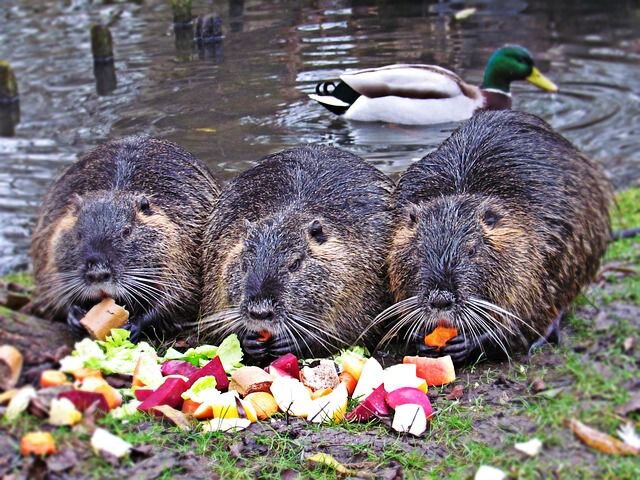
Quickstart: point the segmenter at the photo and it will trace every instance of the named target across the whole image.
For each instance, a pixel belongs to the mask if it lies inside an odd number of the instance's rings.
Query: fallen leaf
[[[463,397],[464,391],[464,386],[460,384],[458,384],[453,387],[453,389],[444,397],[448,400],[458,400]]]
[[[168,405],[160,405],[150,409],[158,412],[162,414],[163,417],[183,431],[189,431],[192,429],[192,425],[190,421],[186,415],[182,412]]]
[[[636,455],[640,454],[640,448],[636,448],[621,441],[607,434],[594,429],[584,424],[576,419],[568,419],[566,424],[582,442],[588,446],[604,453],[616,455]]]
[[[618,435],[623,442],[632,447],[640,450],[640,437],[636,432],[634,426],[630,423],[626,423],[617,430]]]
[[[485,465],[481,465],[474,476],[474,480],[502,480],[506,478],[506,473],[499,469],[491,466]]]
[[[556,387],[558,388],[554,388],[541,391],[537,393],[536,392],[536,396],[552,399],[556,397],[561,393],[563,392],[565,388],[563,387]]]
[[[454,15],[454,19],[460,21],[460,20],[464,20],[470,17],[476,13],[477,9],[478,8],[472,7],[468,8],[467,8],[457,11]]]
[[[199,128],[195,128],[195,131],[205,133],[215,133],[217,130],[214,128],[206,127],[203,127]]]
[[[640,391],[635,391],[632,395],[630,400],[618,410],[621,415],[627,416],[632,413],[640,412]]]
[[[534,438],[526,442],[516,443],[514,446],[515,449],[531,457],[538,455],[542,447],[542,442],[538,438]]]
[[[531,390],[535,393],[538,393],[545,390],[546,389],[546,385],[544,381],[541,377],[535,377],[531,382],[530,386]]]
[[[321,464],[333,469],[337,472],[344,475],[348,475],[368,478],[372,478],[374,474],[358,469],[358,470],[349,468],[348,466],[339,462],[331,455],[320,452],[306,458],[307,461]]]

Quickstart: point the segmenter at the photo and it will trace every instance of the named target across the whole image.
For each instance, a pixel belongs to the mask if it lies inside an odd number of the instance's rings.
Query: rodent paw
[[[131,317],[128,322],[121,327],[130,332],[129,340],[133,343],[138,343],[140,340],[142,331],[138,323],[133,321],[132,321]]]
[[[87,314],[87,310],[77,305],[71,305],[68,310],[67,315],[67,323],[72,330],[74,335],[79,336],[86,336],[87,332],[83,325],[80,322],[82,318]]]
[[[435,358],[442,356],[439,349],[437,347],[426,345],[422,340],[416,341],[417,355],[419,356]]]

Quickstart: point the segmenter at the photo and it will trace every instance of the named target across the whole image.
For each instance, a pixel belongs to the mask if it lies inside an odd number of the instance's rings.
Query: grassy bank
[[[197,478],[212,470],[222,478],[282,478],[282,472],[297,473],[303,478],[337,478],[336,471],[307,464],[303,458],[319,451],[330,453],[340,461],[360,464],[358,468],[379,478],[395,478],[401,471],[405,478],[470,479],[480,464],[488,464],[504,470],[512,478],[588,478],[625,479],[640,478],[640,459],[603,455],[581,444],[565,426],[565,419],[576,418],[611,435],[622,422],[620,408],[634,396],[640,396],[640,276],[631,272],[640,270],[640,240],[636,238],[614,242],[608,250],[602,275],[577,301],[564,326],[561,347],[548,347],[529,358],[517,358],[510,364],[485,363],[459,370],[457,383],[464,387],[461,399],[448,400],[445,396],[453,386],[431,389],[431,396],[437,413],[425,438],[416,439],[389,433],[388,429],[378,424],[344,424],[331,427],[311,426],[302,421],[280,419],[272,423],[255,424],[247,431],[237,434],[183,433],[140,416],[126,423],[107,418],[97,422],[135,445],[154,445],[146,460],[129,460],[116,467],[94,455],[87,454],[73,473],[88,472],[95,478],[130,476],[138,478]],[[619,194],[618,206],[612,213],[614,229],[640,226],[640,189],[633,189]],[[0,432],[9,432],[14,439],[35,426],[36,420],[27,416],[15,424],[0,420]],[[539,457],[527,458],[513,448],[515,442],[524,441],[538,437],[544,445]],[[58,429],[53,432],[61,445],[87,444],[87,433]],[[10,276],[12,281],[30,282],[27,275]],[[629,338],[635,338],[636,346],[627,350]],[[633,418],[638,429],[640,417]]]

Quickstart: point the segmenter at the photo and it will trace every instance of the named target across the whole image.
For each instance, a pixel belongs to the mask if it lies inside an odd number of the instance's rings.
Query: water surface
[[[8,59],[16,70],[21,96],[21,119],[13,138],[0,138],[0,273],[28,266],[28,240],[36,210],[46,188],[65,166],[102,140],[117,136],[146,133],[174,140],[207,162],[217,176],[225,180],[252,165],[261,156],[284,147],[304,143],[334,144],[359,154],[387,173],[396,174],[439,144],[456,125],[421,127],[346,122],[306,98],[318,81],[333,78],[346,69],[380,66],[392,63],[434,63],[455,70],[469,82],[479,83],[487,56],[504,43],[519,43],[531,49],[542,70],[562,88],[553,96],[521,83],[514,85],[514,107],[540,115],[601,163],[619,188],[639,181],[640,159],[640,2],[479,0],[466,2],[426,1],[264,1],[260,0],[194,1],[194,14],[216,13],[223,18],[224,40],[201,49],[174,35],[168,1],[113,2],[21,0],[0,2],[0,59]],[[89,26],[98,22],[111,25],[115,44],[117,87],[109,93],[98,94],[90,50]],[[464,22],[452,21],[452,13],[466,6],[478,6],[478,13]]]

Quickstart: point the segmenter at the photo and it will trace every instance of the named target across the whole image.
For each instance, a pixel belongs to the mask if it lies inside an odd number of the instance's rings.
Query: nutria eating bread
[[[257,363],[288,352],[317,356],[335,352],[340,348],[352,343],[386,304],[384,263],[390,240],[392,215],[390,194],[393,186],[384,175],[355,155],[331,147],[309,146],[289,149],[266,157],[258,165],[238,176],[223,191],[205,238],[202,334],[217,341],[233,331],[240,336],[243,348]]]
[[[213,209],[219,193],[218,184],[204,164],[177,145],[170,142],[146,137],[130,137],[102,144],[72,165],[54,183],[44,198],[32,240],[32,253],[37,293],[37,308],[44,317],[66,318],[71,326],[80,329],[79,320],[89,308],[105,297],[111,297],[129,310],[132,339],[137,340],[142,333],[165,337],[185,323],[195,321],[199,307],[201,283],[201,240],[207,217]]]
[[[419,354],[433,356],[450,354],[457,364],[475,360],[482,354],[506,356],[519,347],[526,347],[556,334],[560,316],[579,292],[595,275],[609,238],[609,207],[612,201],[612,188],[600,168],[576,150],[574,146],[537,117],[513,111],[481,112],[456,130],[438,149],[411,166],[401,178],[395,194],[397,220],[388,262],[391,291],[396,303],[377,318],[376,323],[381,324],[393,318],[393,326],[387,330],[383,343],[399,335],[407,342],[417,341]],[[423,337],[437,326],[457,327],[458,334],[440,350],[423,345]]]

